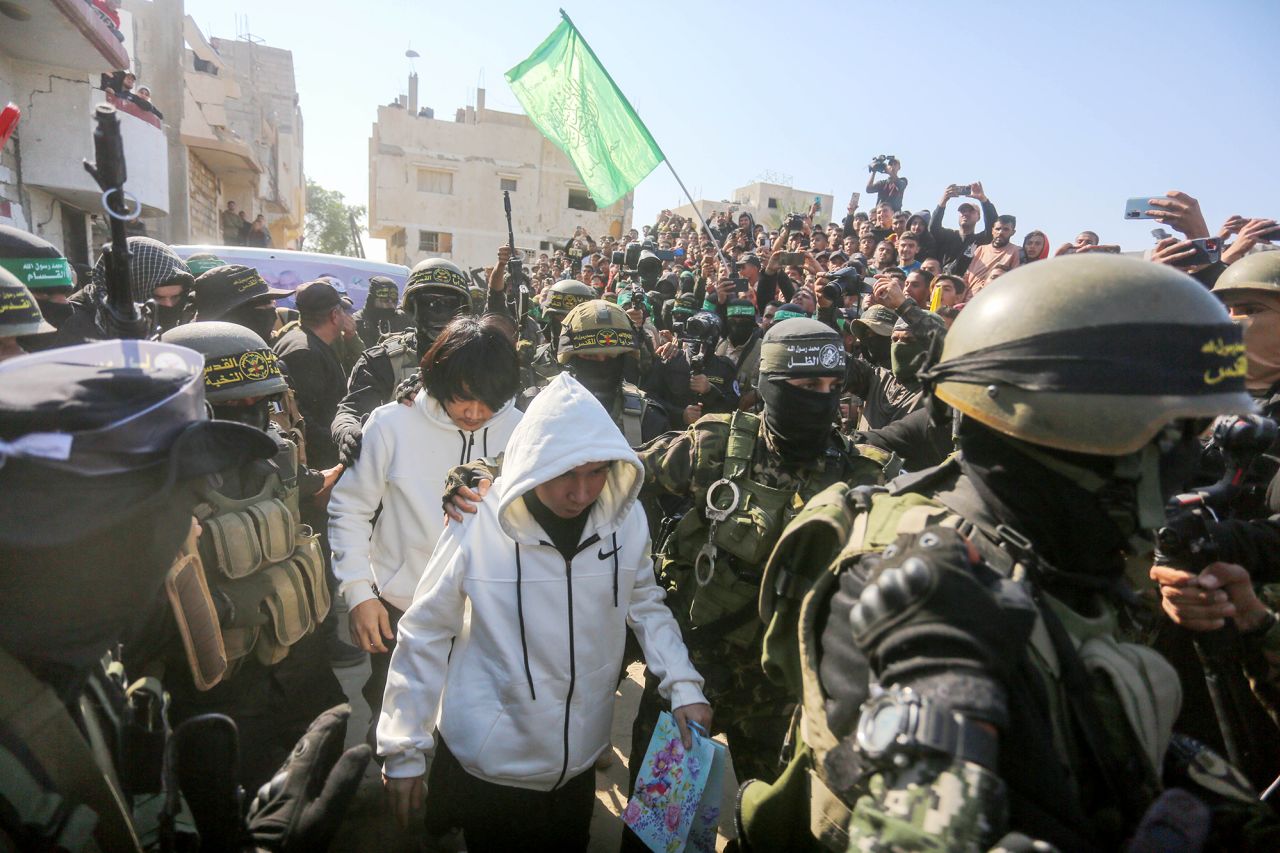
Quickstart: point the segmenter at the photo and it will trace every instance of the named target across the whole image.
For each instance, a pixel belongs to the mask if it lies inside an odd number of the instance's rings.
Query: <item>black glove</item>
[[[315,720],[275,776],[260,789],[250,808],[247,819],[249,836],[259,848],[275,851],[310,851],[327,849],[355,794],[371,755],[370,746],[363,744],[342,752],[350,710],[350,705],[343,704],[326,711]]]
[[[975,546],[953,529],[933,528],[919,534],[901,536],[879,557],[862,558],[869,579],[849,617],[854,637],[882,685],[904,684],[948,704],[952,708],[1003,726],[1006,716],[1004,682],[1022,659],[1036,616],[1035,606],[1022,584],[1006,580],[983,562]]]
[[[415,373],[400,382],[393,394],[393,400],[398,401],[403,401],[407,400],[412,401],[423,387],[423,383],[420,371]]]
[[[350,469],[359,458],[362,447],[362,430],[359,424],[353,425],[344,425],[337,430],[334,437],[338,448],[340,462]]]
[[[1202,850],[1208,837],[1211,823],[1210,809],[1204,802],[1183,789],[1172,788],[1163,792],[1148,809],[1125,849],[1126,853],[1191,853]]]

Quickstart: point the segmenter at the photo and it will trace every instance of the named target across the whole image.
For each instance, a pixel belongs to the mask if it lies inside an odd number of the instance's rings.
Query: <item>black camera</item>
[[[886,155],[882,154],[874,157],[868,167],[869,173],[888,172],[888,162],[897,160],[896,156],[892,155]]]
[[[784,220],[784,226],[790,231],[798,231],[803,230],[805,223],[803,214],[797,213],[789,213]]]
[[[709,334],[711,330],[710,324],[701,317],[695,315],[689,318],[684,325],[684,332],[686,337],[692,338],[700,340],[706,338]]]
[[[822,296],[838,307],[842,306],[845,292],[840,282],[837,280],[828,282],[822,286],[820,292]]]

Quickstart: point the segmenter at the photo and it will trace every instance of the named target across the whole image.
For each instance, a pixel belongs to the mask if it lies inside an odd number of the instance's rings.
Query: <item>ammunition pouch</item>
[[[202,691],[208,690],[220,682],[228,669],[228,659],[218,614],[206,580],[204,567],[199,556],[195,524],[177,559],[166,575],[164,589],[174,615],[195,686]]]
[[[253,653],[262,664],[271,666],[287,656],[289,648],[315,629],[328,613],[331,602],[325,578],[325,560],[316,534],[298,519],[296,477],[297,465],[292,446],[286,442],[284,451],[272,462],[273,470],[257,494],[245,499],[231,499],[206,486],[196,513],[204,528],[199,550],[207,570],[205,576],[215,600],[221,598],[227,605],[220,630],[225,658],[231,668]]]

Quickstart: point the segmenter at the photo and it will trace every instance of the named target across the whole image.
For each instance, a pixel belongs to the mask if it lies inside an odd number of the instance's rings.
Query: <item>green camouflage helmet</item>
[[[470,303],[470,292],[471,280],[457,265],[443,258],[429,258],[415,265],[406,282],[401,307],[407,311],[411,311],[410,302],[412,297],[423,291],[431,291],[459,296],[465,306]]]
[[[566,279],[557,282],[551,286],[549,297],[543,309],[544,316],[564,318],[578,305],[597,298],[595,290],[589,286],[573,279]]]
[[[572,356],[592,354],[613,355],[619,354],[638,356],[639,350],[638,336],[630,319],[619,306],[601,299],[593,299],[575,306],[564,319],[556,359],[562,364],[567,364]]]
[[[1237,291],[1251,291],[1275,294],[1280,294],[1280,251],[1266,251],[1251,254],[1229,266],[1218,279],[1213,289],[1214,294],[1222,294]]]
[[[211,403],[283,393],[287,388],[275,354],[257,334],[240,325],[221,321],[204,321],[178,326],[161,335],[161,342],[187,347],[203,355],[205,360],[204,374],[205,398]]]
[[[1250,411],[1254,408],[1244,386],[1247,363],[1241,333],[1218,300],[1191,277],[1166,265],[1129,258],[1093,254],[1066,256],[1019,267],[986,287],[959,315],[947,335],[940,362],[920,375],[937,397],[995,431],[1038,445],[1085,454],[1120,456],[1139,451],[1172,421]]]

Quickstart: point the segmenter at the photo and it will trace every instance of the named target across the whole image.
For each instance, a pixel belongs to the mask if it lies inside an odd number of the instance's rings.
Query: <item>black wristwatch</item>
[[[917,694],[908,687],[892,687],[864,703],[856,732],[856,742],[861,752],[874,763],[900,762],[916,754],[931,752],[945,754],[995,771],[998,754],[998,736],[989,727]]]

